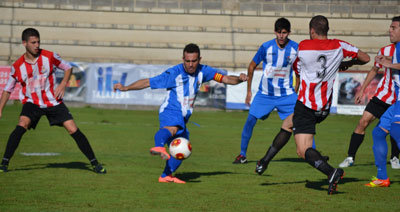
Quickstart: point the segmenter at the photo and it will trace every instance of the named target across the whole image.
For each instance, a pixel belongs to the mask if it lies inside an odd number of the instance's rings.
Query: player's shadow
[[[195,182],[202,182],[199,180],[195,180],[202,176],[210,176],[219,175],[228,174],[232,174],[232,172],[182,172],[184,173],[180,173],[176,174],[176,177],[182,180],[187,181],[192,183]]]
[[[19,168],[13,170],[15,171],[22,171],[39,169],[56,168],[76,169],[87,170],[92,170],[88,164],[87,163],[79,162],[69,162],[65,163],[57,163],[39,164],[32,164],[25,166],[23,168]]]
[[[322,188],[328,186],[328,182],[327,179],[321,179],[317,181],[308,181],[307,179],[305,187],[317,190],[326,191],[327,191],[327,188]],[[365,181],[360,179],[354,178],[344,178],[342,179],[341,179],[338,185],[340,187],[341,184],[343,184],[351,182],[356,182]],[[344,192],[336,191],[336,193],[346,193]]]
[[[305,160],[301,158],[283,158],[276,160],[272,160],[273,163],[274,161],[277,162],[305,162]]]

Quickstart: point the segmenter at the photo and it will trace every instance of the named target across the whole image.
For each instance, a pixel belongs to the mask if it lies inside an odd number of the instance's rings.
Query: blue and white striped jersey
[[[168,69],[160,75],[150,78],[150,87],[153,89],[158,89],[163,88],[167,89],[168,93],[166,98],[160,108],[158,113],[161,113],[167,110],[181,111],[182,115],[186,121],[188,120],[193,111],[193,105],[197,94],[202,83],[215,79],[218,79],[222,77],[218,70],[212,67],[205,65],[199,64],[195,73],[191,75],[186,72],[184,68],[183,64],[179,64]]]
[[[400,70],[392,69],[392,75],[395,87],[395,92],[397,96],[397,101],[400,101],[400,95],[399,91],[400,83]],[[399,41],[396,45],[396,46],[393,59],[392,58],[392,63],[400,63],[400,43]]]
[[[271,96],[286,96],[294,93],[293,82],[293,75],[292,64],[295,60],[298,47],[298,43],[291,40],[289,40],[286,46],[282,50],[277,43],[275,38],[262,44],[253,59],[254,62],[258,65],[262,60],[263,64],[263,75],[261,81],[259,85],[259,92],[266,95]]]

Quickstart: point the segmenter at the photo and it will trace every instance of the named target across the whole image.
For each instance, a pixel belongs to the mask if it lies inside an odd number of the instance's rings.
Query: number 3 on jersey
[[[325,76],[327,67],[326,66],[326,62],[327,60],[325,55],[320,55],[319,57],[318,55],[317,63],[318,61],[321,65],[321,67],[322,71],[317,72],[317,77],[322,79]]]

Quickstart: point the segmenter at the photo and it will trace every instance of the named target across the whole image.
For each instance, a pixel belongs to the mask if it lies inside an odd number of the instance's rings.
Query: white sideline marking
[[[19,153],[22,155],[27,156],[57,156],[62,154],[59,153],[47,152],[41,153],[37,152],[36,154],[35,152],[31,153],[21,152],[23,153]]]

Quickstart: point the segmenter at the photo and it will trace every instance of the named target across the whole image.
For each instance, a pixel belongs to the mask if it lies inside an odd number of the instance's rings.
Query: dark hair
[[[277,19],[275,23],[275,27],[274,31],[277,32],[278,32],[284,29],[288,31],[289,32],[291,32],[291,25],[288,19],[282,17],[282,18]]]
[[[185,52],[188,53],[198,53],[198,57],[200,57],[200,48],[198,47],[199,46],[193,43],[189,43],[191,44],[187,44],[184,49],[183,52],[183,56]]]
[[[329,25],[328,20],[325,16],[319,15],[317,15],[312,18],[309,24],[310,29],[314,29],[315,33],[318,35],[324,35],[326,36],[329,30]]]
[[[392,18],[392,22],[400,22],[400,16],[396,16]]]
[[[39,33],[36,29],[32,28],[26,28],[22,33],[22,41],[28,41],[29,37],[33,36],[39,38],[40,40],[40,36]]]

